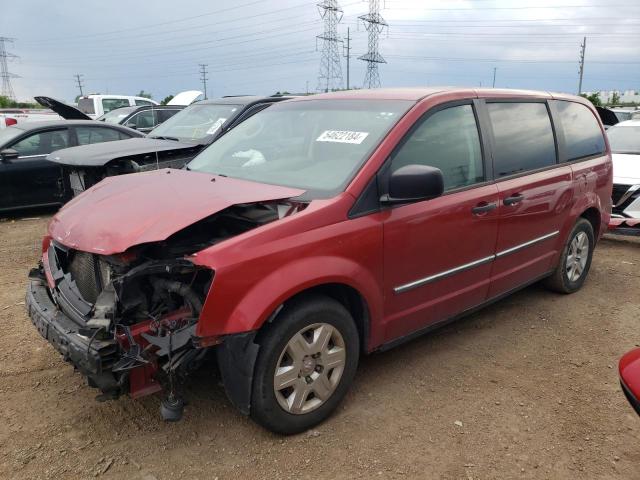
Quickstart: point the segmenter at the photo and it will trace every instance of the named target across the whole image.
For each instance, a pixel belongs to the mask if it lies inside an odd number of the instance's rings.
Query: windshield
[[[640,126],[615,126],[607,129],[607,137],[608,137],[612,152],[617,153],[629,153],[640,154]]]
[[[114,124],[118,124],[134,110],[139,107],[122,107],[124,108],[119,108],[111,111],[97,118],[96,120],[101,121],[108,123]]]
[[[202,152],[188,165],[189,169],[259,182],[293,187],[307,190],[311,197],[331,196],[341,191],[385,135],[414,102],[382,100],[310,100],[280,103],[256,114],[234,128]]]
[[[80,99],[79,99],[77,108],[82,112],[88,115],[95,114],[93,98],[82,98]]]
[[[230,118],[235,116],[241,107],[237,105],[207,104],[196,104],[184,109],[158,126],[147,135],[152,138],[156,138],[160,137],[190,142],[199,143],[212,137]]]
[[[11,140],[24,132],[24,130],[11,126],[0,130],[0,148],[3,148],[4,145]]]

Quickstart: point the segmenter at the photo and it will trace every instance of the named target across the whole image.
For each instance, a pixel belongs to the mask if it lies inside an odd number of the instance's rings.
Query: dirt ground
[[[596,252],[589,279],[581,291],[568,297],[550,293],[538,286],[530,287],[468,318],[391,351],[362,359],[354,386],[336,415],[313,431],[291,437],[279,437],[263,430],[231,408],[217,379],[205,368],[193,379],[186,393],[190,402],[183,422],[165,425],[160,418],[158,397],[97,403],[94,390],[38,335],[25,314],[23,301],[27,271],[37,263],[39,244],[48,217],[40,214],[40,218],[14,218],[0,223],[0,478],[111,479],[146,480],[178,478],[203,479],[357,478],[494,479],[597,479],[640,478],[640,422],[620,392],[617,376],[617,359],[640,341],[638,324],[640,317],[640,243],[615,239],[602,240]]]

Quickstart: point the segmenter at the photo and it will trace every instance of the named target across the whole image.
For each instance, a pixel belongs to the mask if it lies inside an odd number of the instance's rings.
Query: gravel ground
[[[640,342],[638,333],[640,274],[640,243],[606,238],[596,251],[589,279],[581,291],[568,297],[550,293],[534,285],[457,323],[385,353],[363,358],[354,386],[336,414],[315,430],[287,438],[270,434],[236,412],[229,404],[217,379],[206,367],[193,378],[186,392],[189,402],[183,422],[165,425],[158,415],[158,397],[97,403],[94,399],[96,393],[36,332],[25,314],[23,301],[27,270],[37,263],[39,245],[48,217],[40,213],[40,218],[19,218],[0,220],[0,333],[3,343],[0,356],[0,478],[67,479],[93,478],[143,480],[183,478],[202,479],[322,478],[537,479],[631,479],[640,477],[640,422],[620,392],[617,376],[617,358]]]

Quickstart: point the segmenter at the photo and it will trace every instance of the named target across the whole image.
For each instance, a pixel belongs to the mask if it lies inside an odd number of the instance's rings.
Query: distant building
[[[599,97],[601,101],[605,104],[609,103],[615,93],[619,94],[619,103],[640,103],[640,90],[628,90],[624,91],[610,90],[612,91],[586,92],[584,93],[588,96],[595,93],[599,93]]]

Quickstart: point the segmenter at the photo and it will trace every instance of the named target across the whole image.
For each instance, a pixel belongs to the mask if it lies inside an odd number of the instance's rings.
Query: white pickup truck
[[[78,99],[77,109],[94,119],[101,116],[106,113],[117,108],[135,106],[159,105],[159,103],[153,100],[144,97],[117,95],[106,95],[90,94],[92,95],[83,96]]]

